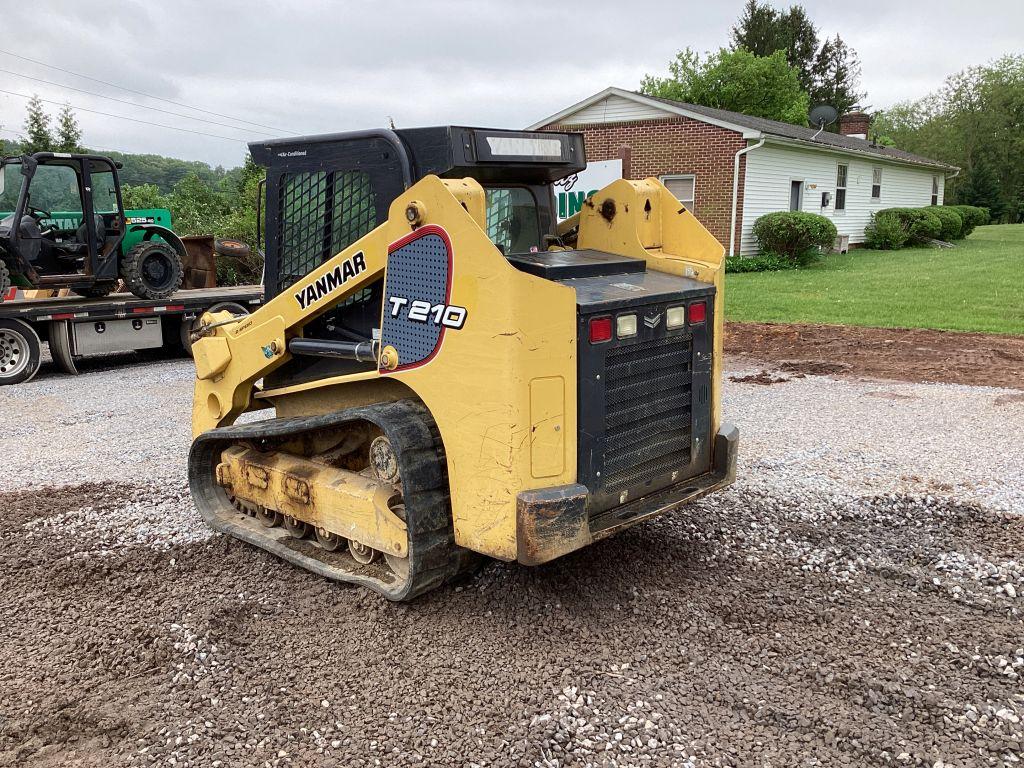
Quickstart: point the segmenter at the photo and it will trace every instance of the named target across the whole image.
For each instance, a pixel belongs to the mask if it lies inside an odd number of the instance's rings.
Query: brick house
[[[945,180],[959,169],[867,140],[871,117],[859,111],[841,117],[837,134],[727,111],[653,97],[612,87],[530,125],[530,129],[570,130],[584,133],[588,162],[621,159],[624,178],[659,177],[732,254],[755,254],[758,246],[751,230],[758,216],[778,210],[801,210],[828,216],[852,245],[861,242],[872,211],[895,206],[915,207],[942,203]]]

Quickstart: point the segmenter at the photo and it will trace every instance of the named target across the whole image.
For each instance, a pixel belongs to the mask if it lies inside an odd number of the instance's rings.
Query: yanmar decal
[[[301,309],[305,310],[312,306],[339,289],[350,280],[366,270],[365,255],[360,251],[317,280],[312,284],[293,294]]]

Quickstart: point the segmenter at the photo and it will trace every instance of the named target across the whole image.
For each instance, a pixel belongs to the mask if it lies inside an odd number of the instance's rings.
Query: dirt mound
[[[770,363],[785,371],[822,375],[844,374],[916,382],[939,382],[1017,388],[1024,388],[1024,338],[986,334],[913,329],[894,329],[798,324],[726,323],[725,352],[738,361]]]

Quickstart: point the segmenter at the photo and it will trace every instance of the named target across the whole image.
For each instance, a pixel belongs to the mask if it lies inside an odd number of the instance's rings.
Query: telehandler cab
[[[557,224],[552,183],[585,168],[583,139],[577,134],[438,127],[284,139],[249,145],[254,159],[266,168],[266,304],[251,316],[206,315],[193,348],[196,364],[190,485],[198,509],[210,525],[328,578],[362,584],[393,600],[409,599],[445,582],[473,560],[472,552],[529,565],[544,563],[729,484],[734,478],[739,433],[721,419],[723,248],[658,180],[617,180],[589,198],[576,218]],[[239,415],[259,411],[237,426]]]
[[[170,229],[155,224],[130,222],[124,212],[116,162],[100,155],[42,152],[0,159],[0,210],[14,211],[0,221],[0,303],[12,284],[35,288],[69,288],[82,297],[99,298],[112,293],[121,277],[133,294],[144,299],[162,299],[170,296],[181,286],[185,245]],[[130,248],[123,247],[129,231],[142,233],[142,239]]]

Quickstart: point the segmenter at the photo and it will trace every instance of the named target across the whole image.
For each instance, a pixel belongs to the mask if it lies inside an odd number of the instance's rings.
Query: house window
[[[938,205],[939,178],[936,174],[932,179],[931,205]]]
[[[683,175],[670,175],[662,176],[661,180],[668,190],[692,213],[694,213],[695,187],[695,175],[691,174]]]
[[[835,211],[841,211],[845,210],[847,188],[848,168],[848,164],[838,164],[837,167],[836,193],[835,198]]]
[[[881,196],[882,170],[881,168],[874,168],[872,171],[872,177],[871,198],[874,200],[879,200]]]

